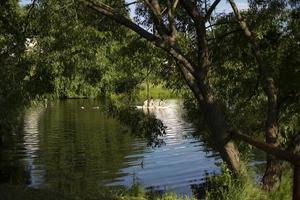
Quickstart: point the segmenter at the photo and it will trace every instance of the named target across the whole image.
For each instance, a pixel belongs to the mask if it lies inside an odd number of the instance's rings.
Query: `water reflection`
[[[125,175],[119,170],[128,165],[124,161],[125,156],[140,148],[132,145],[134,139],[127,130],[119,124],[116,120],[108,118],[98,110],[92,109],[93,104],[87,101],[83,102],[74,100],[70,101],[57,102],[53,108],[47,110],[41,119],[39,128],[41,141],[40,143],[42,154],[40,157],[45,166],[45,185],[50,188],[61,192],[70,194],[83,195],[87,193],[91,194],[100,190],[105,184]],[[81,105],[85,105],[85,109],[80,109]]]
[[[178,194],[187,193],[191,195],[196,185],[203,183],[206,173],[218,172],[219,168],[214,163],[220,161],[218,156],[207,150],[201,141],[191,136],[195,129],[191,123],[187,123],[182,117],[183,110],[180,102],[171,99],[167,103],[169,108],[151,110],[167,127],[164,140],[166,144],[159,148],[152,148],[147,146],[147,141],[134,137],[127,128],[114,119],[108,117],[98,109],[92,109],[96,106],[100,106],[98,102],[83,100],[58,101],[44,109],[31,109],[26,115],[24,127],[24,137],[16,146],[22,146],[9,154],[20,156],[14,160],[21,160],[29,172],[30,180],[29,185],[33,187],[45,187],[65,194],[75,194],[80,196],[97,194],[105,187],[124,185],[131,186],[136,183],[140,183],[150,191],[162,191],[167,189],[174,191]],[[82,105],[86,109],[81,109]]]
[[[25,155],[24,160],[28,170],[30,178],[29,184],[28,185],[30,186],[37,187],[44,183],[44,169],[43,165],[40,164],[38,160],[39,154],[39,132],[38,128],[39,124],[39,120],[44,111],[43,107],[37,107],[27,111],[25,115],[24,122],[24,142],[23,142],[25,150]]]
[[[38,165],[39,143],[39,130],[38,132],[39,119],[44,111],[43,107],[36,107],[27,111],[24,116],[23,131],[15,134],[11,134],[11,139],[5,145],[1,147],[0,152],[0,183],[21,184],[26,184],[30,186],[35,186],[44,183],[43,178],[43,166]]]
[[[164,140],[166,145],[156,149],[148,148],[142,153],[135,153],[134,157],[137,159],[133,162],[127,162],[131,165],[126,168],[122,169],[123,172],[129,174],[114,184],[133,184],[133,181],[140,183],[150,190],[172,190],[179,194],[184,193],[193,194],[190,185],[196,185],[202,183],[206,173],[218,172],[218,168],[214,163],[220,161],[216,155],[206,150],[202,142],[192,137],[192,133],[196,131],[192,124],[185,121],[182,117],[183,110],[182,105],[178,100],[167,100],[167,108],[161,109],[144,109],[144,112],[150,112],[155,114],[157,118],[161,120],[167,128]],[[141,142],[137,141],[135,145],[139,144]],[[143,162],[143,166],[139,165]],[[133,157],[131,154],[129,158]]]

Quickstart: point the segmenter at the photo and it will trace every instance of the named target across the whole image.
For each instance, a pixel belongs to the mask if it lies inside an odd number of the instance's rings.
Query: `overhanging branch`
[[[37,1],[38,0],[32,0],[32,2],[29,8],[26,19],[26,23],[24,28],[24,32],[27,32],[28,25],[29,23],[29,19],[32,13],[32,12],[36,5]]]
[[[190,60],[188,60],[176,45],[170,45],[169,41],[168,40],[164,40],[154,34],[147,31],[119,13],[109,6],[103,3],[97,1],[89,0],[79,0],[79,1],[87,6],[108,17],[120,24],[123,25],[132,30],[142,37],[150,42],[154,43],[157,47],[159,47],[167,52],[180,62],[184,63],[185,70],[186,70],[188,74],[189,72],[192,77],[194,73],[194,69],[192,65]]]
[[[255,140],[248,136],[237,131],[233,130],[230,131],[233,138],[241,140],[269,154],[271,154],[283,160],[289,161],[290,162],[294,164],[299,166],[300,164],[300,156],[287,151],[279,148],[280,147],[275,147],[272,145],[268,144]]]
[[[130,20],[114,10],[114,9],[103,3],[96,1],[98,2],[96,2],[92,0],[79,0],[79,2],[80,2],[87,6],[112,19],[118,23],[123,25],[127,27],[140,35],[144,38],[152,42],[159,39],[158,37],[142,28]]]
[[[221,0],[215,0],[214,2],[208,10],[205,16],[206,21],[208,19],[209,19],[212,14],[212,13],[215,9],[218,4],[219,4]]]

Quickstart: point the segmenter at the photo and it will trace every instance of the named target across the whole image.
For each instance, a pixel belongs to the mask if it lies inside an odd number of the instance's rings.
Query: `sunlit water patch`
[[[147,146],[147,141],[134,137],[124,125],[106,115],[98,109],[99,103],[95,101],[81,100],[68,100],[64,101],[51,102],[47,108],[30,109],[25,116],[23,136],[10,154],[19,155],[14,157],[22,162],[28,174],[28,179],[27,183],[30,187],[45,188],[68,194],[77,194],[82,195],[99,191],[101,188],[121,185],[130,186],[137,183],[141,184],[148,190],[153,190],[157,191],[170,190],[180,194],[187,194],[192,195],[192,189],[203,182],[206,173],[218,172],[219,168],[215,163],[220,162],[219,156],[206,149],[202,141],[191,136],[196,131],[192,124],[185,121],[182,116],[184,112],[181,103],[177,100],[167,100],[167,108],[149,110],[167,126],[165,139],[165,144],[159,148],[152,148]]]
[[[44,168],[42,164],[40,164],[38,160],[39,156],[39,149],[40,151],[39,142],[39,120],[44,111],[44,109],[40,107],[38,108],[28,110],[25,116],[24,121],[24,143],[23,141],[25,152],[24,159],[25,163],[24,163],[30,176],[29,185],[30,186],[37,187],[44,184]]]
[[[195,139],[191,134],[196,131],[192,124],[185,121],[182,117],[183,111],[181,103],[177,100],[169,100],[167,103],[168,107],[163,109],[150,109],[149,111],[155,114],[155,116],[163,122],[166,127],[165,145],[154,149],[150,147],[146,148],[144,152],[136,152],[135,154],[128,157],[129,161],[127,161],[129,167],[120,170],[127,175],[121,178],[119,178],[117,182],[113,182],[113,184],[120,184],[131,185],[135,183],[140,183],[148,189],[151,190],[170,190],[180,194],[191,194],[193,186],[203,183],[206,174],[211,173],[218,172],[219,169],[215,163],[220,162],[219,157],[215,154],[207,150],[204,145],[199,139]],[[133,163],[131,160],[133,157],[137,159]],[[139,140],[133,145],[139,145]]]

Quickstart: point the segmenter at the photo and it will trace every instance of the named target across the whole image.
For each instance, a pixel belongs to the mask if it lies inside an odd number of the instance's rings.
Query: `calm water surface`
[[[121,185],[130,186],[136,183],[140,183],[149,190],[170,190],[180,194],[186,193],[191,195],[193,187],[202,183],[206,173],[219,172],[219,167],[215,164],[220,162],[219,157],[214,153],[206,149],[202,141],[191,136],[195,131],[192,124],[185,121],[183,117],[184,111],[179,100],[167,100],[168,108],[152,110],[156,117],[161,120],[167,128],[164,140],[166,144],[159,148],[147,147],[147,141],[132,136],[127,128],[114,119],[108,117],[99,109],[92,108],[99,105],[96,101],[82,100],[68,100],[49,103],[47,108],[33,108],[27,111],[24,120],[24,134],[15,145],[4,152],[1,157],[3,162],[14,162],[10,166],[20,165],[24,172],[19,172],[20,174],[25,173],[27,178],[25,183],[31,187],[42,188],[48,188],[66,193],[75,194],[97,191],[101,188]],[[8,159],[3,154],[11,155]],[[86,109],[81,109],[82,104]]]

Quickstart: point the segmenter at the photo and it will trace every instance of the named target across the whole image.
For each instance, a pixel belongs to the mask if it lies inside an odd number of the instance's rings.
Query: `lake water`
[[[1,158],[2,182],[21,183],[37,188],[47,188],[64,193],[81,194],[88,192],[98,191],[102,188],[122,185],[129,187],[136,183],[143,185],[148,190],[162,191],[167,190],[173,191],[179,194],[186,194],[191,195],[194,187],[204,182],[206,173],[219,173],[219,168],[217,164],[221,162],[219,156],[206,148],[201,140],[191,136],[196,131],[192,124],[185,121],[183,117],[184,111],[179,100],[167,100],[168,108],[151,110],[157,118],[161,120],[166,127],[165,145],[158,148],[147,147],[147,141],[133,137],[126,127],[114,119],[109,117],[99,109],[92,108],[100,105],[96,101],[84,100],[68,100],[63,101],[49,102],[48,108],[41,107],[29,109],[25,116],[23,133],[14,144],[1,152]],[[81,106],[86,107],[81,110]]]

